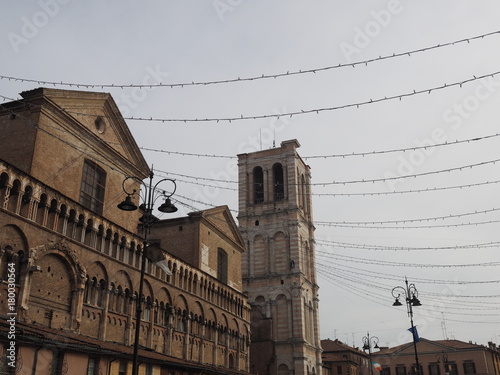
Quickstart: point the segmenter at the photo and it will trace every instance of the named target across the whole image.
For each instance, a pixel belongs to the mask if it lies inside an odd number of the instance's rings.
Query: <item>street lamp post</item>
[[[376,349],[379,349],[378,344],[379,340],[377,336],[370,337],[369,332],[367,332],[367,336],[366,336],[362,338],[363,344],[363,349],[364,351],[368,350],[369,361],[370,375],[373,375],[373,364],[371,359],[372,347]]]
[[[160,180],[153,187],[153,180],[154,174],[152,168],[149,177],[149,184],[147,185],[142,181],[135,177],[126,177],[122,184],[122,189],[127,195],[124,201],[116,206],[123,211],[135,211],[138,207],[132,202],[132,196],[138,193],[135,189],[131,192],[127,191],[125,187],[126,181],[133,179],[141,183],[146,191],[144,193],[145,203],[139,207],[144,210],[144,215],[140,219],[144,231],[143,242],[143,247],[141,259],[140,276],[138,296],[136,303],[136,321],[133,351],[133,360],[132,375],[138,375],[138,356],[142,310],[143,288],[146,266],[146,258],[155,263],[164,270],[167,274],[171,275],[171,272],[166,263],[162,252],[158,249],[149,246],[147,241],[151,226],[158,220],[153,214],[154,203],[161,196],[165,197],[165,202],[157,209],[161,212],[170,213],[176,212],[177,208],[171,203],[170,198],[175,192],[176,188],[175,180],[165,178]],[[167,194],[165,191],[157,189],[159,184],[165,181],[173,182],[174,188],[171,194]]]
[[[411,331],[413,339],[413,343],[415,356],[416,367],[415,374],[419,375],[420,369],[416,344],[418,340],[417,332],[414,326],[413,319],[413,307],[418,306],[422,306],[418,298],[418,292],[414,284],[409,284],[407,279],[405,276],[405,287],[399,286],[392,289],[392,296],[396,299],[392,306],[402,306],[402,304],[399,297],[404,296],[406,304],[408,316],[410,317],[411,327]]]

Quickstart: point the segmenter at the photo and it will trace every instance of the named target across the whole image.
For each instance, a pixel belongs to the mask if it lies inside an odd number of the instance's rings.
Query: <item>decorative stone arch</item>
[[[30,297],[28,317],[41,323],[53,328],[78,330],[80,326],[83,302],[84,283],[87,271],[84,266],[77,258],[75,252],[62,241],[58,242],[50,242],[32,249],[34,264],[41,271],[31,274],[30,281],[33,288],[29,292]]]
[[[289,239],[290,235],[288,231],[283,230],[279,230],[273,234],[270,248],[270,256],[272,260],[271,264],[274,268],[273,271],[277,273],[285,273],[289,272],[291,259],[290,250]]]
[[[190,314],[191,318],[191,322],[190,333],[199,336],[203,335],[203,325],[205,314],[204,309],[202,305],[199,301],[195,301],[195,302],[191,304]]]
[[[109,276],[106,267],[103,262],[98,261],[94,261],[91,265],[87,267],[86,276],[87,274],[89,278],[96,277],[99,281],[100,279],[109,280]]]
[[[255,297],[249,300],[249,303],[253,305],[254,304],[258,304],[263,306],[265,303],[269,298],[261,294],[260,294]]]
[[[203,320],[205,316],[205,312],[203,306],[199,301],[195,301],[192,306],[193,306],[191,310],[193,313],[203,318]]]
[[[20,199],[20,204],[19,215],[24,217],[30,219],[32,218],[33,208],[32,201],[34,198],[34,191],[33,187],[29,181],[24,180],[22,183],[22,194],[19,199]]]
[[[207,311],[205,316],[207,320],[209,320],[213,322],[215,322],[215,324],[219,324],[218,323],[217,315],[214,309],[210,307]]]
[[[143,290],[143,298],[146,299],[147,297],[151,297],[149,298],[154,301],[155,297],[154,290],[153,292],[153,287],[148,279],[144,279]]]
[[[251,276],[256,276],[268,274],[270,265],[269,252],[269,241],[268,237],[261,234],[258,234],[253,237],[251,245],[252,251],[249,252],[252,258],[251,261]]]
[[[133,290],[133,285],[132,280],[129,274],[124,270],[119,270],[113,277],[111,281],[115,284],[118,292],[116,300],[116,304],[115,308],[117,312],[127,314],[131,311],[131,307]]]
[[[132,279],[128,272],[122,269],[117,272],[111,277],[111,281],[112,281],[118,286],[122,286],[124,290],[125,289],[128,288],[132,293],[133,291],[133,284]]]
[[[264,295],[259,295],[250,303],[251,307],[250,316],[250,322],[252,327],[251,334],[253,340],[259,340],[264,338],[269,337],[271,327],[267,324],[270,322],[266,319],[269,315],[269,309],[270,305],[269,303],[269,299],[263,296]]]
[[[290,291],[285,289],[281,290],[279,290],[275,292],[271,295],[269,299],[272,301],[276,301],[280,295],[284,296],[287,300],[291,300],[292,299],[292,295]]]
[[[186,297],[182,294],[178,294],[176,298],[176,304],[175,302],[176,307],[182,311],[186,311],[188,314],[190,310]]]
[[[75,286],[83,286],[87,272],[85,267],[78,259],[74,250],[69,247],[64,241],[60,241],[56,242],[48,242],[45,244],[34,248],[30,250],[33,254],[36,263],[45,255],[50,254],[58,255],[68,263],[71,279],[70,282]]]
[[[155,294],[159,297],[157,298],[158,304],[158,315],[157,319],[159,324],[165,326],[171,323],[171,317],[173,316],[174,310],[172,303],[172,299],[170,294],[167,288],[163,287]]]
[[[16,177],[15,177],[12,182],[10,189],[10,193],[6,202],[6,206],[7,210],[11,212],[18,213],[18,209],[20,205],[20,198],[22,191],[22,183],[20,179]]]
[[[22,250],[27,252],[28,248],[28,241],[26,236],[22,230],[16,225],[12,224],[8,224],[0,228],[0,253],[8,246],[15,252]]]
[[[172,298],[170,293],[166,287],[163,287],[157,292],[158,300],[163,301],[172,305]]]
[[[226,345],[227,341],[226,340],[228,336],[229,329],[229,321],[225,313],[221,313],[219,319],[219,325],[218,323],[219,331],[219,344],[224,345]]]
[[[275,299],[273,305],[273,318],[275,337],[278,340],[288,340],[291,335],[291,319],[292,321],[291,300],[284,293],[280,293]]]
[[[290,369],[293,368],[289,362],[289,361],[284,360],[286,361],[281,361],[281,362],[277,367],[277,375],[289,375],[290,373]]]
[[[176,296],[174,308],[176,312],[175,318],[174,325],[178,331],[183,332],[188,332],[189,326],[188,327],[189,315],[190,311],[188,303],[184,295],[180,294]]]

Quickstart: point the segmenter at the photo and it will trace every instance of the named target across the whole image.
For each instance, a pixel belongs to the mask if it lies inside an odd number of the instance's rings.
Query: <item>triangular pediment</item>
[[[63,126],[71,127],[70,131],[90,148],[111,159],[115,164],[119,158],[130,168],[134,169],[134,175],[145,176],[149,168],[115,102],[110,93],[52,89],[42,88],[23,93],[22,96],[26,98],[39,96],[43,97],[42,106],[43,113],[57,121],[58,116],[65,116]]]
[[[231,213],[227,206],[220,206],[214,208],[191,214],[192,215],[201,214],[206,224],[210,226],[217,231],[219,235],[224,237],[228,240],[232,242],[244,252],[245,244],[243,239]]]

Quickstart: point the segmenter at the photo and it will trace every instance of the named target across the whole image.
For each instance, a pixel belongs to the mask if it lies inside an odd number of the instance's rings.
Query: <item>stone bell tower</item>
[[[300,145],[296,139],[281,142],[282,147],[238,155],[239,173],[239,213],[238,217],[241,233],[246,242],[247,250],[243,255],[243,289],[249,296],[249,301],[252,307],[251,324],[251,373],[278,375],[304,375],[321,374],[321,350],[319,332],[318,299],[318,287],[316,280],[314,241],[314,229],[312,215],[310,169],[295,151]]]

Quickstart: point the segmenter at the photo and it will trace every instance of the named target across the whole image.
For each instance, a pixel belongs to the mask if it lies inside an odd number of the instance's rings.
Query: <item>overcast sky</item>
[[[153,163],[158,175],[176,178],[179,215],[226,203],[237,217],[236,154],[273,147],[288,139],[297,139],[302,146],[298,151],[311,167],[320,301],[321,338],[337,339],[359,347],[366,331],[380,339],[380,344],[393,346],[410,341],[409,322],[405,309],[392,307],[391,289],[404,284],[405,275],[416,287],[423,306],[415,309],[414,317],[421,336],[430,339],[453,338],[485,344],[491,340],[500,343],[500,229],[500,163],[492,163],[500,157],[500,75],[499,1],[413,1],[409,0],[305,1],[210,0],[202,1],[94,1],[43,0],[2,2],[0,75],[35,80],[43,83],[1,79],[0,95],[18,99],[20,92],[42,86],[55,87],[42,82],[68,82],[82,85],[78,89],[111,92],[149,164]],[[174,87],[133,88],[89,87],[93,84],[132,85],[186,84]],[[196,86],[188,83],[237,80],[241,81]],[[208,118],[214,121],[191,121]]]

